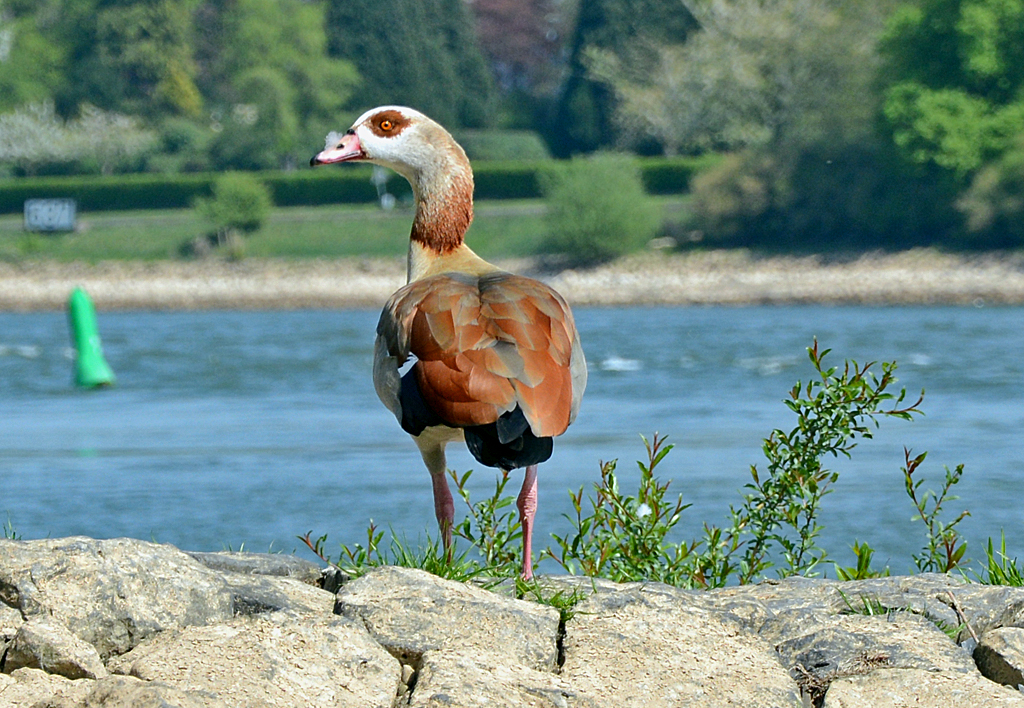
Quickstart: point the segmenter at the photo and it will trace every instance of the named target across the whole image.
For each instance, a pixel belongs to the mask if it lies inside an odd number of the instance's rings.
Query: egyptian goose
[[[473,456],[483,465],[509,470],[525,467],[525,478],[517,502],[522,529],[523,551],[522,577],[532,579],[531,544],[537,501],[537,465],[551,457],[553,437],[562,434],[576,417],[587,380],[586,364],[570,309],[561,296],[542,282],[506,272],[478,257],[463,241],[473,216],[473,173],[464,151],[444,128],[423,114],[407,107],[383,106],[364,113],[345,134],[330,133],[324,150],[311,159],[311,165],[367,160],[391,168],[410,181],[417,205],[408,250],[407,283],[388,300],[378,322],[372,375],[378,396],[416,443],[432,478],[435,511],[445,549],[450,549],[455,506],[448,486],[445,448],[448,442],[464,440]]]

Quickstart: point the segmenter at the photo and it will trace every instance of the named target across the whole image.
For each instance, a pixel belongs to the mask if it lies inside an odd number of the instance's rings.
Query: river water
[[[375,397],[370,377],[375,311],[296,311],[288,312],[102,312],[99,320],[106,356],[118,379],[116,388],[94,391],[75,390],[66,320],[61,313],[0,314],[0,514],[24,539],[73,535],[151,539],[194,550],[304,551],[295,536],[328,534],[327,550],[336,555],[339,543],[362,541],[370,518],[414,542],[435,531],[428,477],[413,444]],[[972,558],[983,556],[984,541],[1005,531],[1009,548],[1024,556],[1024,444],[1024,310],[1017,308],[801,307],[580,309],[576,314],[591,373],[581,413],[540,470],[537,549],[546,545],[550,532],[568,533],[569,490],[596,482],[600,460],[618,459],[624,489],[635,484],[642,435],[659,431],[677,446],[659,469],[691,506],[680,525],[680,537],[693,537],[704,522],[726,524],[730,504],[738,505],[752,464],[764,469],[761,441],[773,428],[792,428],[796,419],[781,402],[794,383],[813,375],[805,350],[816,336],[832,362],[897,360],[899,382],[915,397],[923,387],[925,416],[911,422],[884,420],[874,439],[861,442],[850,459],[827,460],[842,477],[822,507],[822,544],[839,562],[852,563],[849,546],[856,538],[877,548],[876,561],[906,573],[925,535],[903,490],[903,447],[930,454],[920,473],[937,489],[945,466],[966,465],[950,516],[966,508],[973,514],[961,524]],[[494,471],[478,466],[465,450],[451,446],[448,464],[458,470],[477,469],[469,485],[476,499],[493,490]]]

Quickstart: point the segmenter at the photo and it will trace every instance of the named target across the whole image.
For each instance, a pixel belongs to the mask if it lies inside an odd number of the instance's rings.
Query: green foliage
[[[768,2],[688,2],[702,27],[683,43],[678,39],[661,42],[647,51],[614,52],[594,45],[584,54],[590,77],[613,88],[617,100],[615,119],[623,140],[636,148],[655,140],[666,154],[702,150],[768,149],[776,159],[819,142],[855,142],[870,132],[876,102],[871,90],[875,60],[871,33],[878,31],[878,9],[847,0],[823,3],[806,0],[772,0]]]
[[[621,495],[612,465],[605,465],[589,515],[583,515],[582,492],[570,495],[577,513],[575,537],[554,536],[558,549],[546,553],[567,569],[619,580],[659,579],[680,586],[711,588],[722,587],[734,580],[742,584],[754,582],[774,566],[781,577],[799,574],[814,575],[818,565],[828,559],[826,552],[815,544],[821,529],[817,522],[821,503],[839,476],[822,465],[823,456],[848,456],[859,438],[870,438],[880,416],[911,420],[920,401],[901,407],[906,391],[894,394],[887,391],[894,382],[895,363],[883,363],[881,377],[876,377],[868,366],[847,362],[842,370],[822,365],[828,350],[819,351],[817,341],[807,352],[819,378],[794,386],[786,403],[799,419],[792,431],[774,430],[762,446],[769,465],[763,474],[754,465],[742,506],[731,508],[731,524],[727,529],[705,524],[703,538],[687,543],[665,543],[665,538],[685,506],[680,498],[673,506],[663,504],[667,486],[647,473],[669,450],[648,445],[649,465],[641,465],[641,486],[637,497]],[[851,575],[870,573],[871,550],[867,545],[857,546],[858,567],[844,570]]]
[[[976,580],[987,584],[1019,587],[1024,586],[1024,569],[1017,565],[1017,558],[1011,558],[1007,555],[1006,548],[1005,534],[1001,534],[1000,551],[994,551],[992,539],[988,539],[986,555],[986,562],[982,569],[981,574],[975,574]]]
[[[922,520],[927,528],[927,544],[922,553],[913,557],[915,564],[920,572],[949,572],[961,565],[967,545],[955,527],[970,513],[965,510],[951,521],[943,523],[938,519],[944,503],[956,500],[956,496],[949,495],[952,487],[959,483],[963,473],[963,465],[958,465],[953,472],[946,468],[945,482],[939,494],[927,489],[923,495],[919,495],[919,489],[925,480],[920,477],[915,480],[913,476],[925,459],[928,453],[924,453],[912,458],[909,450],[905,449],[906,464],[903,470],[906,491],[918,512],[913,520]]]
[[[50,100],[65,80],[62,70],[64,59],[62,49],[48,39],[33,15],[19,16],[3,18],[7,40],[12,44],[10,54],[4,59],[3,69],[0,73],[0,112],[10,111],[29,104],[37,104]]]
[[[894,142],[912,162],[933,163],[962,177],[970,173],[1008,148],[1021,133],[1024,125],[1024,101],[1000,107],[994,106],[984,99],[959,89],[930,89],[914,82],[904,82],[894,86],[887,92],[883,112],[892,129]]]
[[[874,596],[862,595],[858,596],[856,601],[852,601],[841,589],[839,593],[846,607],[840,614],[852,614],[866,616],[889,616],[897,612],[907,612],[912,611],[907,607],[900,607],[896,608],[885,606],[878,597]]]
[[[355,93],[354,104],[365,107],[382,104],[400,104],[415,107],[446,126],[478,128],[491,125],[495,94],[489,73],[477,43],[468,7],[462,0],[397,0],[388,4],[368,0],[330,0],[326,22],[331,55],[353,62],[364,80]]]
[[[664,443],[665,439],[655,434],[650,442],[643,438],[648,457],[647,463],[638,462],[640,481],[636,496],[621,494],[616,473],[616,461],[601,464],[601,482],[594,485],[595,497],[588,499],[590,506],[589,513],[584,517],[583,488],[570,494],[575,512],[575,519],[568,517],[574,528],[573,536],[552,534],[558,549],[547,548],[544,554],[572,574],[581,573],[588,576],[608,578],[617,582],[640,581],[653,581],[685,586],[690,580],[689,556],[692,549],[685,544],[667,542],[666,537],[679,521],[682,512],[691,505],[683,503],[681,495],[674,501],[666,498],[669,482],[661,483],[655,476],[655,469],[673,447]]]
[[[46,177],[0,180],[0,214],[22,212],[24,200],[30,198],[69,197],[77,199],[82,211],[183,208],[191,206],[196,196],[209,196],[216,175],[211,173],[171,174],[116,175],[93,177]],[[373,203],[377,201],[377,190],[370,181],[371,168],[363,165],[332,169],[259,172],[257,176],[272,192],[274,203],[279,206],[304,206],[351,203]],[[475,199],[530,199],[542,196],[540,174],[550,167],[550,161],[516,162],[481,162],[474,164]],[[190,173],[189,166],[201,167],[207,164],[202,145],[210,134],[181,119],[167,123],[160,139],[164,146],[163,158],[154,167],[166,160],[166,169],[154,169],[158,172],[171,172],[179,167]],[[650,185],[651,193],[670,194],[684,192],[691,177],[715,162],[715,158],[647,158],[638,161],[644,183]],[[392,180],[388,190],[402,200],[412,194],[405,180]]]
[[[453,135],[472,161],[482,160],[535,161],[545,160],[550,158],[547,148],[539,135],[533,131],[517,130],[460,130]]]
[[[852,567],[842,567],[835,563],[835,569],[837,576],[840,580],[858,580],[881,577],[887,577],[891,574],[888,567],[880,571],[871,568],[871,563],[874,551],[868,544],[855,541],[851,548],[856,560],[856,565]]]
[[[466,552],[458,556],[445,553],[440,540],[428,537],[426,546],[412,547],[408,541],[398,538],[392,531],[389,545],[386,549],[381,546],[384,534],[371,520],[367,530],[367,544],[356,543],[351,546],[342,544],[337,562],[332,561],[325,549],[327,534],[323,535],[313,541],[311,532],[299,537],[321,560],[339,569],[351,577],[357,577],[376,567],[393,566],[420,569],[442,578],[461,581],[470,580],[478,574],[480,566],[466,559]]]
[[[880,416],[911,420],[922,399],[901,408],[907,392],[892,394],[887,390],[895,381],[895,363],[882,363],[880,379],[871,370],[873,362],[862,366],[847,361],[841,371],[836,367],[824,367],[823,360],[830,350],[819,351],[816,341],[807,353],[819,378],[794,385],[785,404],[798,416],[798,425],[788,432],[776,428],[764,442],[763,451],[768,461],[765,476],[751,466],[752,483],[745,486],[749,491],[740,510],[733,510],[734,525],[730,535],[734,543],[742,533],[752,536],[744,548],[739,567],[740,583],[750,582],[775,564],[769,557],[771,546],[779,547],[785,566],[778,568],[780,577],[811,573],[828,555],[815,542],[821,530],[817,522],[821,502],[838,478],[838,473],[823,467],[823,457],[849,457],[859,438],[870,438]]]
[[[204,6],[201,44],[196,53],[206,70],[200,84],[212,107],[211,118],[218,135],[210,147],[216,164],[241,169],[264,169],[306,162],[311,144],[317,144],[329,130],[348,119],[349,114],[341,115],[359,80],[352,63],[328,56],[327,37],[324,28],[325,5],[297,0],[242,0],[230,3],[210,3]]]
[[[480,502],[472,503],[466,485],[473,472],[469,470],[461,477],[452,469],[450,473],[459,495],[468,507],[468,515],[452,529],[454,536],[465,539],[481,555],[482,567],[490,575],[497,577],[515,577],[521,568],[522,560],[519,550],[522,532],[513,503],[513,498],[502,496],[509,479],[509,472],[501,469],[493,494]]]
[[[934,163],[962,178],[1011,146],[1024,123],[1024,0],[927,0],[916,6],[905,6],[892,15],[880,46],[887,63],[884,79],[884,115],[897,146],[910,160],[920,163]]]
[[[805,385],[798,381],[785,402],[799,420],[789,433],[777,429],[763,442],[768,464],[765,476],[753,466],[743,505],[731,509],[732,525],[724,530],[705,523],[703,538],[686,543],[668,540],[688,504],[667,494],[670,483],[659,480],[655,471],[672,448],[657,434],[644,442],[648,460],[639,462],[640,481],[636,495],[622,493],[615,462],[601,464],[601,480],[584,503],[584,489],[569,494],[575,511],[570,535],[551,534],[556,544],[541,553],[569,572],[618,581],[656,581],[684,587],[721,588],[733,580],[743,585],[757,580],[773,566],[782,577],[798,574],[811,576],[828,555],[815,542],[821,529],[816,520],[821,502],[839,476],[821,466],[822,456],[848,456],[860,438],[869,438],[882,417],[912,420],[922,399],[905,406],[906,391],[891,393],[896,363],[883,363],[879,378],[866,366],[847,361],[842,369],[825,366],[816,341],[807,353],[818,376]],[[470,514],[455,530],[457,536],[470,542],[480,559],[444,554],[435,541],[418,553],[393,540],[390,553],[379,550],[383,535],[371,522],[366,545],[342,546],[343,567],[353,575],[386,563],[422,567],[443,576],[465,579],[483,575],[494,581],[516,577],[516,595],[558,607],[564,618],[570,617],[580,593],[548,595],[538,583],[518,580],[520,530],[511,507],[513,498],[504,496],[509,474],[501,473],[492,496],[473,504],[465,487],[472,473],[450,473]],[[926,455],[912,457],[907,450],[904,476],[907,493],[928,529],[927,545],[914,559],[919,572],[947,572],[963,565],[965,545],[955,528],[968,512],[945,524],[938,519],[944,503],[956,499],[948,494],[963,474],[963,466],[948,472],[941,493],[919,493],[923,480],[914,476]],[[1019,586],[1024,584],[1024,571],[1006,554],[1005,535],[998,552],[989,538],[986,565],[976,577],[980,582]],[[873,548],[857,541],[852,547],[857,563],[851,567],[834,566],[841,581],[889,576],[889,568],[872,569]],[[884,607],[875,597],[861,596],[854,602],[841,593],[850,614],[886,615],[908,609]],[[314,542],[308,533],[302,540],[324,561],[323,537]],[[963,629],[936,624],[953,638]]]
[[[997,159],[986,165],[975,174],[969,188],[961,196],[956,204],[957,209],[967,217],[967,230],[961,244],[970,247],[995,248],[1017,248],[1024,244],[1024,133],[1014,146],[1006,151]]]
[[[9,540],[18,540],[22,537],[17,532],[12,523],[9,512],[7,515],[7,520],[3,527],[3,538]]]
[[[773,234],[770,212],[775,211],[782,197],[774,173],[774,162],[766,155],[751,152],[725,156],[717,166],[694,177],[692,188],[695,225],[714,245],[753,245],[772,241]]]
[[[605,84],[592,78],[587,67],[586,54],[593,49],[605,50],[613,56],[632,59],[636,55],[650,63],[649,44],[654,43],[681,43],[698,27],[690,11],[681,3],[666,3],[659,0],[581,0],[570,49],[569,73],[555,109],[555,119],[548,131],[548,141],[554,154],[559,157],[568,157],[576,153],[590,152],[611,146],[615,140],[614,112],[616,103],[614,91]]]
[[[574,262],[581,264],[599,263],[642,248],[655,234],[660,225],[660,216],[656,207],[644,193],[639,171],[634,161],[627,157],[609,154],[603,154],[588,158],[576,158],[547,173],[544,188],[548,204],[548,234],[542,248],[549,253],[564,254]]]
[[[638,159],[644,186],[647,193],[654,195],[683,193],[689,191],[693,180],[698,175],[710,171],[722,163],[726,156],[716,153],[707,153],[696,157],[673,157],[669,158],[647,157]]]
[[[801,251],[823,252],[854,249],[900,249],[939,243],[956,244],[958,216],[952,205],[956,185],[936,169],[909,166],[877,139],[865,139],[854,145],[821,145],[808,147],[790,160],[781,160],[758,150],[732,155],[693,178],[693,228],[700,230],[709,245],[755,248],[772,251]]]
[[[191,206],[196,196],[209,196],[215,175],[207,174],[188,174],[184,175],[124,175],[101,177],[42,177],[0,181],[0,213],[22,213],[25,199],[38,198],[74,198],[80,211],[111,211],[143,209],[185,208]]]
[[[17,3],[12,27],[0,77],[0,108],[12,108],[29,100],[54,102],[59,116],[70,119],[92,106],[145,120],[155,126],[172,119],[186,119],[217,137],[217,141],[204,140],[203,149],[214,147],[212,167],[262,168],[292,166],[307,158],[308,146],[335,127],[358,79],[351,63],[327,56],[323,3],[300,0],[157,0],[141,1],[69,0],[57,3]],[[182,161],[157,157],[152,163],[101,164],[105,171],[171,170]],[[190,159],[192,170],[208,168]],[[86,171],[81,165],[72,165],[76,172]]]
[[[224,173],[214,182],[212,198],[207,199],[201,198],[196,201],[196,208],[200,215],[220,234],[234,230],[249,232],[258,230],[268,216],[272,203],[269,190],[253,175],[246,173]]]

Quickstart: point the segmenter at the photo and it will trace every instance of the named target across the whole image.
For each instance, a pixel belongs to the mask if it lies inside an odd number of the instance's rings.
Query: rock
[[[17,608],[26,616],[48,614],[65,625],[71,632],[95,647],[103,659],[125,652],[147,637],[166,629],[203,624],[233,616],[232,594],[221,577],[174,547],[127,539],[95,540],[83,537],[29,541],[0,541],[0,599]]]
[[[19,628],[24,621],[20,612],[16,609],[0,602],[0,657],[2,657],[9,644],[13,639]]]
[[[0,708],[72,708],[77,708],[82,705],[88,692],[94,687],[94,682],[86,679],[72,680],[49,674],[39,669],[29,668],[20,668],[9,675],[0,673]]]
[[[323,570],[317,564],[291,555],[263,553],[219,552],[214,553],[202,552],[188,552],[189,555],[210,569],[218,571],[246,575],[259,575],[291,578],[309,585],[315,585],[320,579]]]
[[[784,641],[776,646],[776,650],[805,695],[813,699],[819,698],[833,681],[840,677],[864,674],[882,668],[917,668],[930,671],[977,673],[968,653],[959,647],[930,621],[918,615],[906,612],[897,613],[873,616],[851,615],[827,617],[816,621],[817,627],[807,627],[807,633]]]
[[[956,590],[954,594],[968,622],[979,637],[992,629],[1000,627],[1024,627],[1024,587],[997,586],[980,584],[970,584]]]
[[[186,691],[158,682],[146,682],[132,677],[110,676],[95,683],[82,704],[68,705],[61,705],[60,708],[229,708],[227,704],[214,696],[202,692]]]
[[[553,608],[526,601],[507,598],[470,585],[442,579],[419,570],[386,567],[374,570],[344,586],[339,592],[335,611],[364,623],[376,641],[407,663],[415,664],[419,657],[431,650],[463,649],[470,652],[492,654],[540,671],[551,671],[556,667],[559,612]]]
[[[2,671],[9,673],[22,667],[35,668],[70,679],[90,678],[94,679],[106,676],[107,672],[96,649],[90,644],[76,637],[61,624],[45,617],[34,617],[20,626],[3,659]]]
[[[915,576],[896,576],[866,580],[845,582],[794,577],[783,580],[768,580],[757,584],[724,589],[711,594],[714,603],[721,608],[727,603],[736,603],[740,601],[761,603],[771,617],[786,617],[795,612],[816,617],[862,611],[866,606],[884,611],[909,611],[956,628],[960,622],[948,596],[951,591],[960,592],[966,587],[965,580],[941,574],[922,574]],[[762,627],[751,625],[755,631],[762,631]]]
[[[424,654],[408,704],[416,708],[482,705],[495,708],[596,708],[605,703],[596,703],[582,696],[564,680],[555,674],[537,670],[487,654],[481,655],[460,650],[445,651],[429,651]]]
[[[1024,629],[1016,627],[1004,627],[990,630],[983,635],[973,654],[977,667],[985,677],[993,681],[1015,688],[1024,684]]]
[[[858,676],[838,679],[832,683],[824,697],[823,708],[904,708],[911,705],[920,708],[957,708],[969,706],[984,706],[988,708],[1024,708],[1024,697],[1021,693],[989,681],[977,674],[931,672],[920,669],[885,669]]]
[[[332,615],[335,602],[334,594],[292,578],[280,577],[248,576],[225,574],[224,581],[232,595],[232,610],[234,615],[252,616],[272,612],[287,611],[295,613],[317,612],[327,615]]]
[[[223,624],[164,631],[107,664],[113,673],[127,674],[149,681],[161,681],[181,689],[213,695],[232,707],[259,708],[322,706],[364,708],[392,705],[399,690],[402,672],[399,662],[371,639],[365,627],[345,618],[313,614],[274,613],[255,617],[240,617]]]
[[[907,612],[898,612],[877,616],[847,615],[828,617],[819,622],[819,627],[800,636],[783,641],[776,647],[785,665],[793,667],[800,666],[804,672],[842,672],[844,666],[864,663],[895,668],[919,668],[932,671],[972,672],[976,669],[969,654],[960,648],[932,622],[920,616]],[[815,658],[828,660],[826,668]]]
[[[226,621],[237,615],[251,615],[282,610],[331,612],[333,600],[331,594],[289,578],[217,572],[172,546],[129,539],[95,540],[81,537],[32,541],[0,541],[0,600],[27,616],[49,615],[81,639],[93,645],[103,659],[126,652],[146,638],[164,630]]]
[[[576,615],[567,624],[561,677],[581,695],[600,705],[641,706],[655,704],[665,706],[734,706],[753,707],[804,706],[796,685],[769,644],[754,635],[743,635],[741,621],[713,612],[664,586],[631,584],[616,593],[594,594],[576,608]]]

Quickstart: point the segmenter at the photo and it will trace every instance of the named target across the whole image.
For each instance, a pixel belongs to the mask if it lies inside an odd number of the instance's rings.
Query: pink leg
[[[532,539],[534,520],[537,507],[537,465],[531,465],[526,468],[523,485],[517,500],[517,508],[519,509],[523,543],[523,557],[522,576],[525,581],[533,578],[532,559]]]
[[[454,502],[448,484],[446,474],[442,473],[431,473],[432,481],[435,511],[445,550],[450,552],[452,540],[452,529],[454,518]]]

